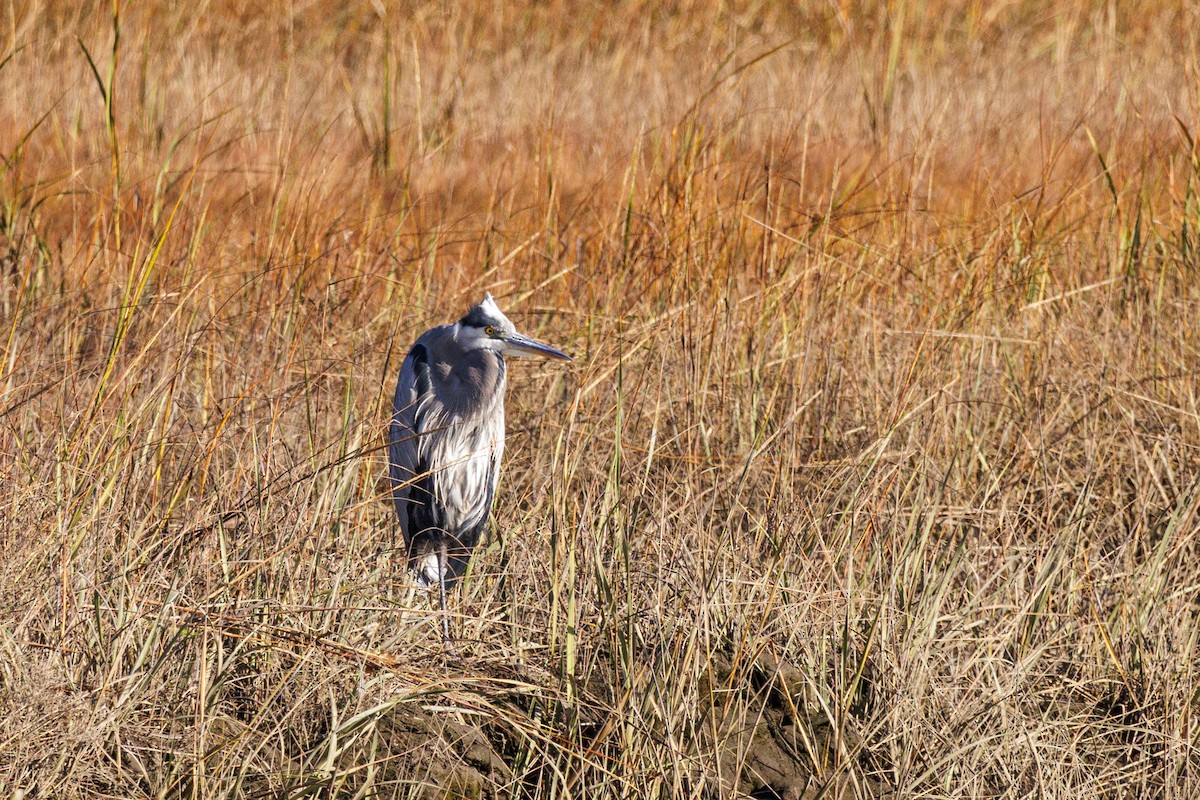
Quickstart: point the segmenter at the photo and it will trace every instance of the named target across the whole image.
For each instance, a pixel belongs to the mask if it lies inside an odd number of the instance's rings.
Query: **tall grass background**
[[[33,1],[4,6],[0,43],[0,794],[16,797],[195,797],[1192,798],[1199,791],[1200,259],[1198,11],[1146,2],[622,3],[489,4],[280,2],[72,4]],[[442,649],[434,602],[412,589],[382,481],[391,387],[407,346],[425,327],[453,319],[488,289],[523,329],[575,354],[573,367],[517,363],[510,368],[509,441],[492,534],[451,603],[457,651]]]

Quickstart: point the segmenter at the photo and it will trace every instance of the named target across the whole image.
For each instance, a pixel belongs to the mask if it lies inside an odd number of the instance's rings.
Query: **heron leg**
[[[445,644],[450,645],[452,642],[449,625],[449,620],[446,597],[445,575],[443,574],[439,576],[440,603],[442,616],[443,639]]]
[[[445,544],[443,543],[439,549],[439,586],[440,604],[442,616],[443,642],[449,648],[453,643],[450,632],[445,575],[448,564]]]

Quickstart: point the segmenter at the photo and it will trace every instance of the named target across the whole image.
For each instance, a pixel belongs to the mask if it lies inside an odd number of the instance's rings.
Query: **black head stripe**
[[[486,313],[481,305],[476,305],[470,309],[464,317],[460,320],[460,324],[467,327],[482,328],[496,325],[497,321]]]

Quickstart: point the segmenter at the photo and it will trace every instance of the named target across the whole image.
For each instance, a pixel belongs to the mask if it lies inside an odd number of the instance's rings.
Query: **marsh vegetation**
[[[1017,798],[1195,797],[1200,789],[1200,517],[1200,185],[1198,11],[1146,2],[767,4],[745,3],[383,4],[149,0],[116,8],[22,1],[5,6],[0,36],[0,794],[30,797]],[[422,329],[452,319],[490,289],[520,328],[575,355],[571,369],[515,363],[510,370],[508,449],[490,537],[451,601],[458,656],[443,653],[435,601],[412,590],[382,482],[391,391],[404,351]]]

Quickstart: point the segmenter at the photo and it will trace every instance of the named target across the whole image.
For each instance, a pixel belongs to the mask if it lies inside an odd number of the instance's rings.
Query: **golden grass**
[[[430,4],[148,3],[108,10],[34,2],[6,6],[0,47],[0,793],[44,797],[1091,797],[1193,798],[1199,789],[1200,294],[1197,11],[1146,2],[788,4]],[[452,601],[460,655],[444,655],[430,601],[410,588],[390,509],[379,494],[391,385],[406,347],[423,328],[452,318],[490,288],[521,327],[575,354],[574,368],[514,365],[509,398],[510,438],[493,536]]]

